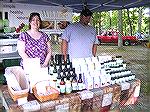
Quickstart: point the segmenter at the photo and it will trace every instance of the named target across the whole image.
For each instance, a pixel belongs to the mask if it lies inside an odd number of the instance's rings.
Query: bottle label
[[[54,67],[51,67],[50,65],[49,73],[52,74],[53,74]]]
[[[60,93],[65,93],[65,87],[66,89],[65,85],[60,85]]]
[[[58,74],[57,73],[53,73],[53,77],[54,79],[52,80],[57,80],[57,76]]]
[[[72,83],[72,89],[74,90],[78,90],[78,86],[76,82],[74,83]]]
[[[82,90],[83,88],[83,83],[78,83],[78,90]]]
[[[72,90],[71,83],[70,84],[66,84],[66,93],[71,93]]]

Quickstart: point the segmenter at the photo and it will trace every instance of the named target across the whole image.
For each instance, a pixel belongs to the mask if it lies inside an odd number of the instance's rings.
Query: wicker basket
[[[40,95],[37,93],[36,84],[43,82],[41,80],[39,83],[38,81],[35,85],[34,87],[33,85],[32,91],[33,89],[33,93],[37,99],[41,102],[44,102],[45,101],[57,99],[59,95],[59,91],[54,88],[50,86],[46,86],[47,93],[49,91],[53,91],[53,93],[45,95]]]

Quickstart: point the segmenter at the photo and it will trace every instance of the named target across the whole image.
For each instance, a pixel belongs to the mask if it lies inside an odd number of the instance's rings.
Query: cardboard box
[[[80,95],[81,101],[81,111],[83,112],[92,111],[93,107],[93,94],[95,94],[91,91],[85,90],[77,93]]]
[[[102,103],[103,91],[99,88],[91,90],[94,94],[93,97],[93,111],[101,110]]]
[[[55,108],[56,102],[55,100],[51,100],[49,101],[48,101],[40,103],[40,108],[42,112],[46,112],[50,111],[53,112],[54,111],[55,112]]]
[[[70,112],[81,112],[81,99],[79,94],[77,93],[72,93],[66,96],[69,98],[69,108]]]
[[[69,112],[69,105],[70,107],[69,102],[69,97],[65,96],[66,95],[62,95],[58,98],[59,99],[54,101],[56,101],[55,106],[55,112]]]
[[[120,102],[121,88],[121,86],[117,84],[112,85],[111,86],[113,89],[113,98],[112,103]]]
[[[131,104],[135,104],[137,101],[138,97],[140,93],[140,87],[141,83],[139,79],[134,79],[136,80],[129,81],[130,85],[130,88],[127,90],[125,90],[121,91],[120,99],[121,97],[120,101],[120,105],[122,106],[125,106]]]
[[[113,102],[113,88],[110,86],[105,86],[107,87],[103,87],[102,90],[103,90],[102,103],[101,107],[100,112],[106,112],[110,110],[111,105]]]

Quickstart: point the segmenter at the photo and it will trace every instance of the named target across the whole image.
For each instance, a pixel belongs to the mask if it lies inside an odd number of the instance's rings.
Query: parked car
[[[117,31],[107,31],[105,32],[104,32],[100,35],[97,36],[98,39],[100,44],[103,43],[113,43],[117,44],[118,42],[118,38],[119,32]],[[137,36],[122,36],[123,44],[124,45],[126,46],[131,45],[137,44],[138,40],[136,37]]]
[[[148,38],[149,36],[146,32],[145,34],[143,33],[138,33],[138,31],[135,35],[137,38],[139,42],[139,44],[144,44],[149,42]]]

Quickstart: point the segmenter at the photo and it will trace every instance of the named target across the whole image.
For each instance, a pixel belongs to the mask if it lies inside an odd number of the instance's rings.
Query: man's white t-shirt
[[[67,27],[63,33],[61,38],[67,41],[68,43],[68,54],[70,55],[70,59],[75,58],[83,58],[90,57],[94,56],[92,54],[92,48],[93,44],[98,44],[98,39],[96,37],[96,31],[93,27],[88,25],[89,26],[84,26],[80,23],[79,22],[77,23],[71,24]]]

